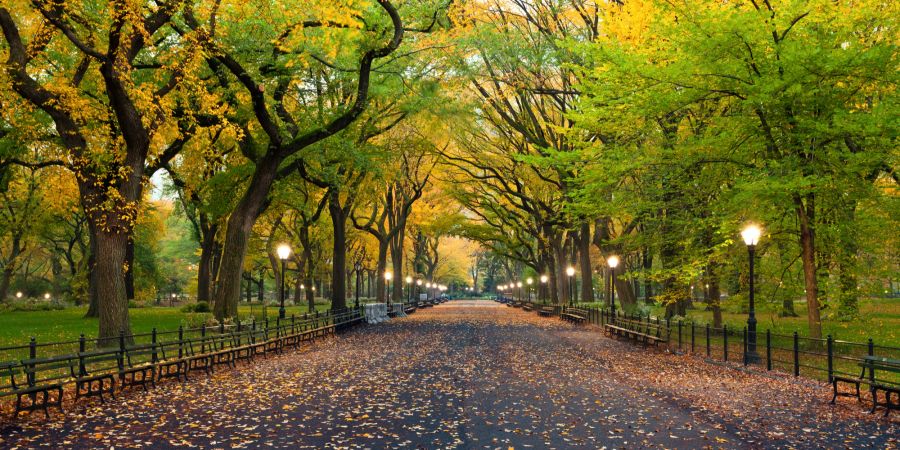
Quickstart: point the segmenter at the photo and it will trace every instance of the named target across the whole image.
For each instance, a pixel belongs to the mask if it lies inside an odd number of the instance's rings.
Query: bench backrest
[[[78,360],[77,355],[63,355],[54,357],[27,359],[20,361],[29,386],[35,386],[40,384],[56,382],[60,380],[65,380],[75,377],[79,370]]]
[[[900,385],[900,382],[884,379],[884,377],[879,377],[875,372],[886,372],[900,374],[900,360],[891,359],[884,357],[874,356],[866,356],[861,364],[863,367],[861,378],[865,378],[865,373],[868,369],[869,374],[868,378],[871,380],[894,385]],[[890,378],[898,378],[895,376]]]
[[[82,352],[77,354],[79,370],[76,372],[78,376],[85,376],[113,370],[117,368],[121,359],[121,352],[116,349],[114,350],[98,350],[90,352]]]
[[[18,389],[20,384],[17,380],[17,377],[22,373],[20,361],[9,361],[7,362],[0,362],[0,396],[10,393]]]
[[[158,343],[150,343],[130,346],[125,348],[125,356],[124,361],[130,368],[137,364],[147,362],[154,362],[155,357],[157,361],[161,358],[165,358],[162,346]]]

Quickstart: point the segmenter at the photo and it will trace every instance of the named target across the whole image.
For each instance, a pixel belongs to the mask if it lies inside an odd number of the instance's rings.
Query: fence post
[[[705,327],[706,343],[706,354],[707,358],[711,357],[711,353],[710,332],[710,327],[709,323],[706,323]]]
[[[220,334],[224,334],[225,329],[223,328],[225,327],[224,320],[219,324],[219,332]]]
[[[179,343],[178,352],[178,357],[181,358],[183,357],[183,325],[179,326],[178,333],[178,345]]]
[[[682,321],[680,318],[677,325],[678,327],[678,350],[681,351],[682,345]]]
[[[158,340],[157,335],[157,330],[154,326],[151,333],[151,347],[152,345],[151,354],[151,359],[154,364],[158,362],[157,345]]]
[[[36,343],[36,339],[32,336],[29,342],[29,359],[36,359],[37,352]],[[28,366],[33,370],[28,374],[27,379],[29,386],[33,386],[35,384],[34,363]]]
[[[119,337],[119,348],[118,359],[119,367],[124,367],[125,343],[125,334],[124,330],[120,330]]]
[[[794,376],[799,376],[800,372],[799,357],[799,337],[797,331],[793,331],[793,347],[794,369]]]
[[[205,353],[206,351],[205,347],[206,339],[205,341],[206,333],[206,325],[204,322],[201,327],[201,353]]]
[[[772,355],[771,338],[771,333],[768,328],[766,331],[766,348],[767,368],[768,372],[772,370],[772,358],[771,353]]]
[[[724,361],[727,362],[728,360],[728,336],[727,325],[723,323],[723,341],[724,339],[723,351]]]
[[[79,340],[79,353],[81,354],[85,353],[86,349],[86,340],[85,335],[81,332]],[[79,374],[83,376],[86,372],[86,368],[85,366],[83,357],[79,354]]]
[[[291,318],[291,335],[296,334],[295,323],[295,314],[292,313]]]
[[[693,354],[695,351],[695,325],[693,321],[691,323],[691,353]]]
[[[828,380],[830,384],[833,380],[833,337],[829,334],[826,339],[827,355],[827,360]]]
[[[868,356],[874,356],[874,344],[872,338],[868,338],[867,344],[868,350]]]
[[[748,335],[748,331],[746,325],[744,328],[743,326],[743,331],[742,335],[743,341],[742,351],[743,355],[743,365],[747,367],[748,361],[747,356],[748,346],[747,341]]]

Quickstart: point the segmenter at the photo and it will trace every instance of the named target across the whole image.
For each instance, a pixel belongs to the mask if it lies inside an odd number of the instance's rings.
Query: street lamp
[[[412,286],[413,278],[410,276],[406,276],[405,280],[407,285],[407,301],[410,302],[412,298]]]
[[[521,281],[519,282],[517,282],[516,285],[518,296],[518,300],[521,301],[522,297],[522,287],[523,285]]]
[[[280,298],[279,319],[285,319],[285,280],[286,276],[285,267],[286,261],[290,255],[292,249],[286,244],[278,245],[277,254],[281,262],[281,275]]]
[[[549,280],[549,277],[546,275],[541,275],[540,280],[541,285],[542,283],[540,295],[541,293],[542,297],[547,291],[546,286],[545,286]],[[546,304],[547,297],[546,299],[546,297],[542,299],[542,303]]]
[[[531,286],[533,283],[534,279],[530,277],[526,279],[527,289],[528,298],[528,302],[531,303],[532,299],[531,292]]]
[[[755,248],[759,241],[761,234],[761,230],[757,225],[750,224],[742,230],[741,235],[748,248],[749,260],[749,313],[747,323],[748,336],[747,345],[747,352],[745,358],[747,363],[758,363],[760,358],[756,351],[757,344],[756,327],[757,321],[755,317],[754,278]]]
[[[620,261],[619,257],[615,255],[611,255],[607,260],[608,265],[611,271],[611,283],[610,296],[609,303],[610,301],[611,314],[615,317],[615,295],[616,291],[615,282],[615,270],[618,265]]]
[[[574,291],[573,284],[575,272],[575,268],[572,266],[567,266],[566,273],[568,277],[569,283],[568,281],[569,289],[569,304],[572,305],[574,300]]]
[[[390,271],[385,271],[384,276],[384,277],[386,281],[386,288],[387,302],[389,309],[391,304],[390,291],[391,285],[391,281],[393,277],[393,273]]]
[[[360,295],[361,275],[361,271],[362,267],[360,262],[356,262],[354,266],[356,276],[355,297],[355,308],[359,310],[360,304]]]

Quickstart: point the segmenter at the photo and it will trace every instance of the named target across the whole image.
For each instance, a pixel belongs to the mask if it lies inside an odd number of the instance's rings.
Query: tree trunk
[[[90,247],[87,264],[88,292],[88,301],[89,305],[85,317],[100,317],[99,311],[100,307],[99,302],[99,297],[97,291],[97,275],[98,271],[97,266],[97,256],[98,252],[97,245],[96,229],[90,222],[88,227],[89,233],[89,247]]]
[[[214,224],[206,226],[204,218],[205,214],[201,213],[201,231],[203,235],[201,238],[201,251],[198,268],[198,289],[197,298],[198,302],[209,302],[212,297],[212,274],[215,273],[213,268],[214,262],[214,255],[218,250],[218,246],[215,241],[215,235],[218,227]]]
[[[126,245],[125,264],[125,275],[124,273],[125,291],[127,300],[134,300],[135,296],[134,277],[134,257],[135,245],[133,237],[128,240]]]
[[[403,302],[409,296],[408,293],[404,293],[404,284],[405,282],[403,274],[403,248],[404,234],[402,229],[395,234],[390,243],[390,248],[393,276],[393,302]],[[412,288],[408,284],[407,289]]]
[[[376,279],[376,302],[381,303],[385,303],[387,299],[386,294],[386,281],[384,276],[387,264],[387,255],[388,247],[387,242],[380,241],[378,247],[378,251],[376,265],[376,272],[378,275]]]
[[[96,246],[98,253],[101,257],[97,258],[95,266],[99,316],[99,325],[98,346],[105,346],[117,344],[119,334],[124,331],[127,336],[131,334],[125,285],[125,279],[123,271],[126,258],[128,237],[125,233],[107,232],[100,232],[96,237]]]
[[[240,295],[240,276],[243,270],[243,266],[250,234],[255,221],[265,208],[268,194],[277,174],[277,169],[280,161],[278,157],[267,154],[257,164],[256,170],[245,193],[228,220],[225,239],[219,272],[217,277],[218,285],[216,291],[214,311],[215,317],[220,321],[237,315],[237,305]]]
[[[708,287],[706,290],[707,300],[709,307],[713,314],[713,326],[716,328],[722,328],[721,295],[717,263],[710,263],[707,270],[707,278],[706,283]]]
[[[3,270],[2,279],[0,282],[0,302],[5,301],[7,297],[9,288],[13,274],[12,266],[8,264]]]
[[[590,248],[591,242],[590,225],[587,223],[583,223],[577,238],[578,254],[581,273],[581,297],[583,302],[590,302],[594,301],[593,288],[593,269],[590,256]]]
[[[822,330],[818,297],[818,287],[816,259],[814,220],[815,208],[813,195],[807,195],[805,205],[802,197],[794,195],[794,199],[796,212],[798,216],[800,228],[800,242],[805,282],[810,336],[817,339],[822,337]]]
[[[329,195],[328,206],[332,222],[333,230],[333,259],[331,287],[332,287],[331,298],[331,309],[337,311],[342,311],[346,309],[345,271],[346,263],[346,227],[347,215],[346,211],[340,204],[340,195],[338,190],[334,189],[330,189],[327,195]]]

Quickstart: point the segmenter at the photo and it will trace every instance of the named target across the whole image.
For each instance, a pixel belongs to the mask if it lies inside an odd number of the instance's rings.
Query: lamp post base
[[[746,355],[745,356],[745,360],[747,364],[757,364],[761,362],[761,358],[759,354],[755,351],[748,351]]]

